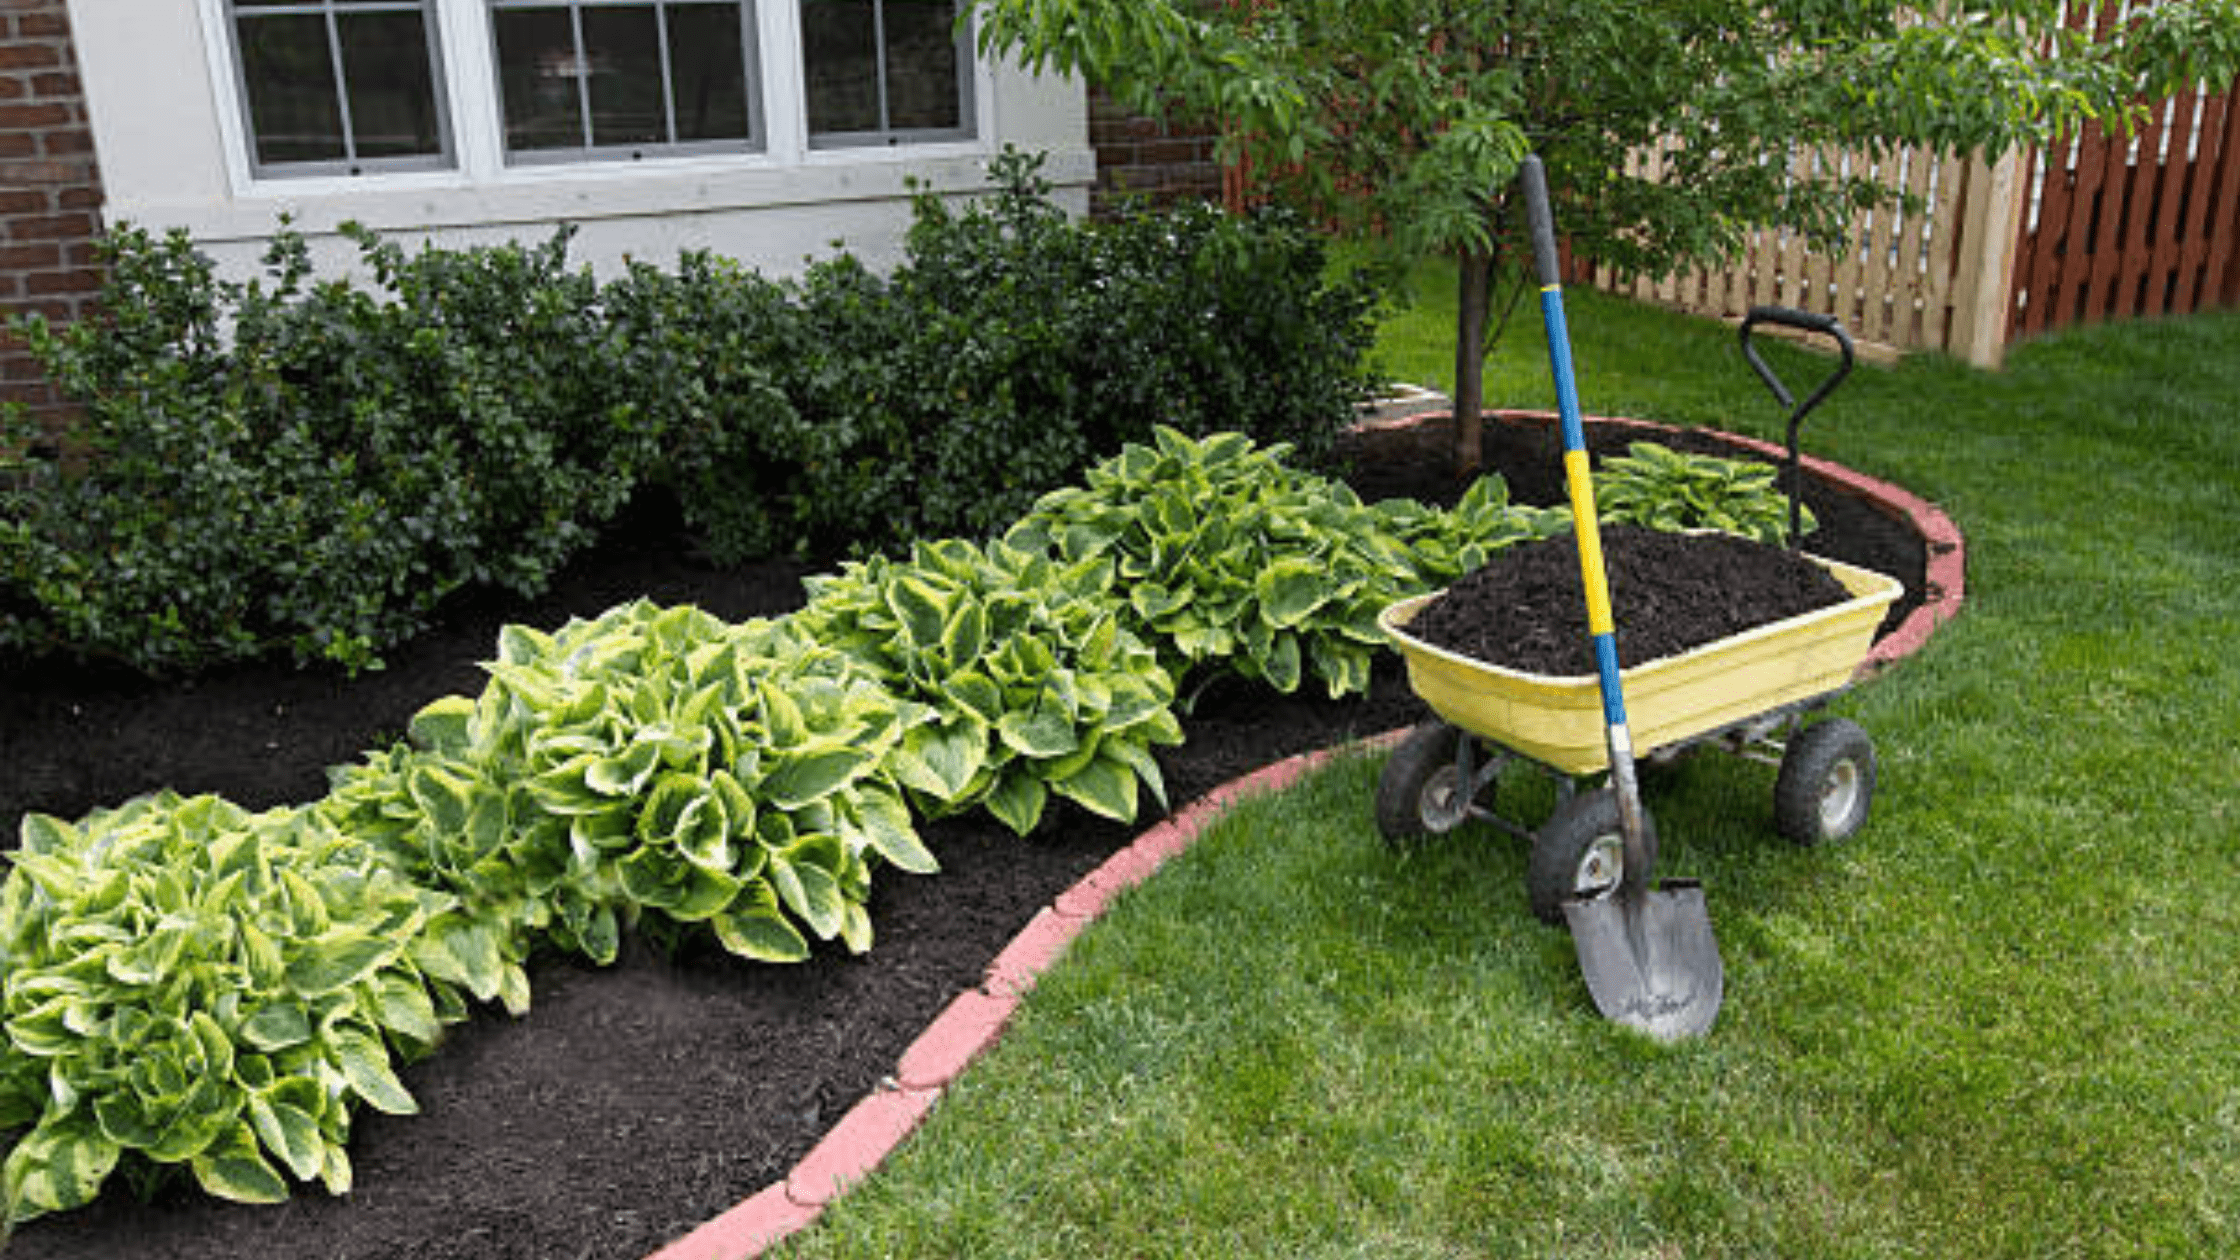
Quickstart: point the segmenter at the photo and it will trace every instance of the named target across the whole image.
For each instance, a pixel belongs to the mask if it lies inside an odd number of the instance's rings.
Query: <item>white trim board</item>
[[[251,173],[224,0],[197,0],[193,6],[145,6],[124,0],[68,0],[104,177],[106,222],[185,229],[230,271],[254,270],[254,260],[283,213],[315,239],[352,220],[383,232],[460,239],[542,234],[558,221],[584,224],[576,252],[604,269],[631,255],[657,260],[676,246],[716,249],[764,270],[796,269],[821,207],[829,229],[821,244],[840,242],[872,259],[892,256],[907,225],[910,185],[943,195],[982,189],[987,160],[1009,144],[1050,155],[1044,171],[1070,210],[1081,211],[1095,174],[1084,93],[1077,82],[1034,76],[1012,64],[975,64],[975,139],[913,145],[810,148],[800,88],[798,0],[758,0],[756,39],[762,54],[762,152],[562,163],[506,164],[485,0],[437,0],[454,169],[295,178],[255,178]]]

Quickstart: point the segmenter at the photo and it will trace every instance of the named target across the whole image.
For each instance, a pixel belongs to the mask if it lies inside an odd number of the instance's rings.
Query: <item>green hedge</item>
[[[106,315],[57,330],[35,316],[11,324],[84,415],[67,454],[0,437],[0,452],[18,451],[0,484],[0,650],[117,660],[150,674],[181,674],[278,651],[359,669],[421,628],[452,591],[481,584],[534,595],[632,496],[650,486],[672,491],[712,552],[727,563],[784,553],[825,558],[893,548],[920,537],[989,535],[1102,456],[1166,423],[1190,433],[1227,429],[1321,453],[1366,388],[1371,300],[1358,282],[1328,282],[1320,239],[1283,218],[1232,219],[1204,209],[1077,224],[1049,205],[1036,159],[1010,153],[993,163],[993,195],[960,208],[921,195],[901,266],[881,277],[844,255],[781,283],[707,254],[684,254],[673,271],[637,264],[606,284],[568,263],[566,230],[542,244],[409,252],[352,228],[367,285],[313,279],[304,240],[284,223],[255,282],[224,281],[184,236],[123,228],[104,241]]]
[[[595,282],[565,267],[565,234],[541,246],[405,253],[354,231],[377,291],[312,280],[303,238],[283,230],[266,256],[266,277],[248,284],[224,280],[179,232],[160,238],[127,227],[105,240],[104,316],[55,331],[34,317],[15,325],[64,391],[84,407],[73,463],[58,452],[31,459],[0,497],[0,646],[117,659],[149,673],[181,673],[286,647],[301,661],[327,656],[355,669],[420,628],[446,594],[474,582],[534,595],[648,474],[659,430],[649,417],[614,412],[615,385],[582,366],[613,357]]]
[[[687,514],[719,557],[734,561],[779,550],[827,556],[947,536],[983,537],[1000,531],[1049,491],[1162,424],[1196,435],[1227,430],[1293,446],[1310,464],[1323,458],[1371,382],[1363,361],[1373,338],[1372,297],[1361,282],[1329,280],[1323,241],[1295,220],[1274,212],[1239,220],[1200,205],[1094,223],[1072,222],[1049,202],[1037,159],[1012,152],[992,163],[993,195],[959,207],[921,194],[900,268],[877,277],[848,256],[812,265],[797,283],[778,285],[704,256],[688,255],[674,275],[639,266],[609,294],[619,323],[667,329],[666,372],[654,388],[683,396],[689,415],[679,427],[671,475]]]

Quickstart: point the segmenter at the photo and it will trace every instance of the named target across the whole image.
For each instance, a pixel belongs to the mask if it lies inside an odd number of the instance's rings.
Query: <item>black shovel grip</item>
[[[1537,154],[1527,154],[1520,165],[1520,179],[1525,197],[1538,283],[1544,288],[1560,284],[1559,259],[1543,162]]]

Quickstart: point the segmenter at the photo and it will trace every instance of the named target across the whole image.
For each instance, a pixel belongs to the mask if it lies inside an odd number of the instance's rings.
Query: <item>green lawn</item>
[[[952,1092],[898,1158],[782,1252],[794,1256],[2126,1257],[2240,1255],[2240,554],[2240,314],[2087,329],[2019,348],[1998,375],[1927,357],[1861,371],[1808,427],[1806,448],[1906,486],[1950,511],[1968,538],[1968,603],[1926,649],[1840,706],[1876,735],[1884,765],[1875,821],[1851,843],[1800,851],[1772,834],[1768,768],[1705,757],[1651,784],[1667,873],[1703,876],[1727,965],[1728,1002],[1708,1039],[1662,1048],[1593,1016],[1566,936],[1526,912],[1522,844],[1473,827],[1402,861],[1387,854],[1371,820],[1378,759],[1353,756],[1286,793],[1240,807],[1092,929],[1027,1002],[1009,1036]],[[1570,311],[1585,409],[1778,434],[1781,419],[1719,326],[1573,291]],[[1488,395],[1500,405],[1551,406],[1536,307],[1525,304],[1492,370]],[[1385,361],[1395,379],[1444,381],[1443,313],[1433,301],[1387,330]],[[1805,379],[1825,362],[1782,347],[1776,364]]]

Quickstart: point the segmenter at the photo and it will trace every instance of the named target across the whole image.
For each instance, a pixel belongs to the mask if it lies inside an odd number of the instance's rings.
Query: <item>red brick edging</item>
[[[1168,859],[1189,846],[1208,823],[1241,796],[1279,790],[1336,753],[1388,745],[1405,732],[1394,731],[1341,747],[1297,755],[1222,785],[1145,832],[1044,907],[988,966],[981,985],[960,994],[902,1055],[890,1083],[858,1102],[793,1169],[792,1173],[659,1251],[651,1260],[746,1260],[811,1223],[830,1201],[869,1174],[913,1131],[945,1090],[1000,1034],[1024,995],[1119,893],[1144,881]]]
[[[1241,796],[1288,787],[1310,768],[1343,751],[1390,745],[1406,732],[1392,731],[1351,745],[1294,756],[1222,785],[1145,832],[1043,908],[991,962],[979,987],[961,993],[903,1053],[890,1083],[859,1101],[780,1182],[776,1182],[656,1253],[650,1260],[748,1260],[813,1222],[829,1202],[867,1176],[902,1143],[967,1067],[997,1040],[1025,994],[1119,893],[1142,882],[1196,839],[1203,827]],[[1808,470],[1911,524],[1922,534],[1929,551],[1924,604],[1873,647],[1860,672],[1878,671],[1922,646],[1935,628],[1956,614],[1964,594],[1964,551],[1960,532],[1941,510],[1901,488],[1808,455],[1802,461]],[[1740,435],[1717,433],[1723,440],[1784,456],[1779,445]],[[1675,427],[1651,421],[1595,417],[1589,421],[1667,430]],[[1503,412],[1501,419],[1524,423],[1548,423],[1551,413]]]

